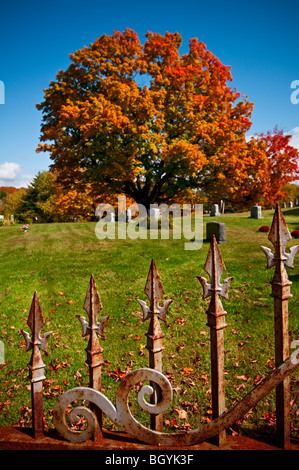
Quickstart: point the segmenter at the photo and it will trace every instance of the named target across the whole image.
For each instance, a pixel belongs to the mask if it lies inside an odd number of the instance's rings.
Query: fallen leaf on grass
[[[57,384],[58,385],[55,385],[51,387],[53,391],[54,390],[60,390],[61,388],[61,386]]]
[[[272,412],[266,412],[262,415],[261,419],[265,421],[269,427],[270,425],[271,427],[276,425],[276,412],[274,411]]]
[[[178,415],[178,419],[187,419],[188,415],[186,410],[185,412],[185,410],[178,407],[174,407],[174,408]]]
[[[275,359],[273,357],[269,359],[266,361],[266,364],[269,368],[274,369],[275,367],[275,365],[271,362]]]
[[[188,376],[193,370],[193,368],[189,367],[184,367],[183,370],[184,375]]]
[[[126,377],[126,373],[122,371],[121,370],[119,366],[118,366],[115,371],[110,371],[108,372],[109,376],[112,376],[116,381],[124,379]]]
[[[239,376],[235,375],[236,378],[240,380],[247,381],[251,379],[248,378],[244,375]]]
[[[255,386],[256,385],[260,382],[262,382],[260,381],[264,378],[259,374],[258,374],[255,379],[254,382]]]
[[[191,409],[192,413],[197,413],[199,412],[198,407],[198,403],[196,402],[192,403],[188,401],[182,401],[181,404],[182,406],[187,408],[188,409],[186,410]]]
[[[246,388],[244,383],[242,384],[238,385],[240,386],[233,385],[233,388],[238,391],[242,391],[243,390]]]
[[[198,378],[206,381],[208,381],[208,375],[204,374],[203,374]]]
[[[1,412],[3,408],[8,408],[11,404],[12,402],[8,399],[4,402],[0,402],[0,410]]]
[[[70,364],[68,362],[64,361],[59,363],[53,364],[53,362],[50,362],[49,367],[51,371],[57,371],[62,368],[66,367],[70,367]]]

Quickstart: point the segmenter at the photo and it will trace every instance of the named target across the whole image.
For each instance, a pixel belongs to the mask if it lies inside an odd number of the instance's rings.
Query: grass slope
[[[46,425],[51,426],[53,407],[60,393],[77,385],[88,385],[88,368],[85,363],[87,341],[81,336],[81,326],[75,315],[86,315],[83,306],[90,275],[94,275],[103,306],[100,316],[109,315],[109,324],[106,328],[107,341],[101,340],[105,361],[102,377],[104,392],[113,402],[122,372],[126,373],[136,368],[148,366],[148,352],[145,347],[148,322],[143,323],[137,298],[147,300],[143,292],[151,260],[154,257],[165,291],[165,298],[174,299],[167,316],[167,325],[161,325],[165,335],[165,349],[163,353],[163,371],[171,381],[174,391],[173,407],[165,414],[166,430],[194,428],[209,420],[211,415],[210,355],[209,328],[205,325],[208,300],[202,300],[202,290],[196,275],[208,276],[203,270],[209,246],[206,241],[197,251],[184,251],[184,240],[98,240],[95,235],[95,223],[33,224],[27,233],[22,233],[18,225],[0,228],[1,269],[0,273],[0,339],[3,343],[5,352],[5,364],[0,367],[0,425],[29,424],[31,417],[31,408],[27,365],[30,358],[30,352],[26,353],[21,329],[30,332],[26,324],[34,291],[37,290],[46,324],[42,332],[53,330],[54,334],[49,340],[48,353],[44,356],[46,380],[44,384],[44,404]],[[230,407],[252,389],[257,381],[271,371],[274,361],[273,300],[270,296],[273,269],[266,271],[266,259],[259,246],[271,246],[266,234],[257,231],[261,225],[271,225],[274,211],[264,211],[264,220],[249,219],[249,213],[229,214],[214,218],[204,217],[204,238],[206,223],[212,220],[225,222],[227,243],[219,246],[227,269],[222,277],[235,276],[229,291],[230,301],[223,300],[228,325],[225,332],[226,407]],[[257,427],[271,429],[275,407],[274,392],[264,400],[245,419],[234,426],[234,432],[245,432]],[[290,340],[299,340],[299,262],[297,257],[294,271],[288,269],[293,297],[289,302]],[[298,437],[298,374],[291,377],[292,421],[292,434]],[[290,231],[299,228],[299,209],[290,209],[283,211]],[[148,421],[148,417],[141,415],[139,419]],[[107,419],[104,426],[109,427],[111,423]],[[293,239],[288,245],[298,244]]]

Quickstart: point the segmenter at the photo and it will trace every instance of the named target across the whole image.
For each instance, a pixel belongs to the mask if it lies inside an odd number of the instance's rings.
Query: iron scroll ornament
[[[141,441],[152,445],[187,446],[198,444],[211,438],[234,424],[234,422],[242,417],[280,383],[299,367],[299,354],[295,357],[291,356],[262,380],[259,384],[231,409],[225,412],[211,422],[193,430],[183,432],[169,433],[158,432],[147,428],[137,421],[131,413],[128,402],[129,393],[138,383],[146,381],[155,382],[162,389],[162,398],[158,404],[149,404],[144,397],[153,393],[153,387],[145,385],[141,388],[138,394],[138,402],[142,409],[152,414],[158,414],[165,411],[172,401],[172,387],[167,378],[161,373],[152,369],[138,369],[127,375],[121,382],[117,392],[115,405],[102,393],[93,389],[84,387],[78,387],[65,392],[58,400],[53,411],[54,424],[58,432],[69,441],[76,442],[83,442],[89,439],[94,435],[97,424],[95,413],[85,406],[74,408],[70,414],[70,420],[76,422],[81,415],[87,419],[87,428],[82,431],[73,431],[67,425],[65,417],[65,410],[74,400],[86,400],[99,407],[112,422],[122,428],[131,436]]]

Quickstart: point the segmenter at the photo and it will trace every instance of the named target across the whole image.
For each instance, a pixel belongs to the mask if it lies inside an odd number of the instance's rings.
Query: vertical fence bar
[[[89,316],[89,322],[86,321],[84,316],[77,315],[77,318],[81,321],[83,331],[82,336],[89,336],[88,345],[86,349],[87,355],[87,363],[89,367],[89,387],[93,388],[99,391],[101,390],[101,367],[104,362],[103,357],[103,349],[99,342],[98,335],[103,339],[106,339],[105,330],[109,316],[103,317],[98,324],[98,314],[103,308],[95,282],[94,277],[91,276],[83,308]],[[98,423],[98,427],[94,436],[95,439],[102,437],[102,412],[91,404],[91,408],[97,416]]]
[[[143,311],[143,321],[150,319],[149,329],[146,335],[147,337],[147,348],[149,352],[149,367],[158,371],[162,372],[162,352],[164,348],[163,343],[164,334],[163,333],[160,326],[159,319],[166,323],[166,313],[169,306],[172,302],[172,300],[167,300],[163,302],[163,307],[159,306],[159,302],[162,296],[165,292],[154,260],[152,260],[147,279],[144,291],[150,302],[150,307],[147,307],[145,302],[141,300],[137,300],[141,306]],[[161,432],[163,431],[163,414],[151,415],[151,429]],[[158,402],[160,398],[160,389],[156,384],[152,383],[150,384],[155,391],[151,397],[151,403],[154,404]]]
[[[288,241],[292,239],[284,218],[279,204],[277,202],[275,212],[268,238],[274,246],[274,255],[269,248],[261,246],[261,249],[265,252],[267,259],[267,270],[275,265],[275,270],[272,282],[272,293],[271,295],[274,299],[275,342],[275,366],[277,367],[285,360],[289,357],[289,337],[288,314],[288,299],[292,297],[290,293],[290,287],[292,283],[288,278],[285,266],[294,269],[293,263],[294,257],[299,248],[299,244],[290,248],[290,253],[285,252]],[[279,384],[276,390],[276,428],[278,445],[287,450],[290,446],[290,402],[289,377]]]
[[[223,329],[227,326],[225,322],[225,317],[226,313],[223,308],[220,298],[221,296],[228,300],[228,288],[233,276],[225,280],[224,284],[220,284],[220,280],[222,273],[226,270],[215,236],[214,235],[209,249],[204,269],[209,275],[211,282],[209,285],[204,277],[198,276],[197,278],[201,283],[203,287],[203,298],[211,297],[210,303],[207,312],[208,321],[206,325],[210,327],[211,351],[211,379],[212,401],[212,420],[218,418],[225,410],[224,362],[224,334]],[[219,446],[224,445],[226,438],[225,429],[213,438],[213,443]]]
[[[45,379],[44,372],[45,365],[42,360],[41,354],[41,350],[45,352],[47,347],[47,341],[52,332],[48,332],[43,335],[43,337],[40,336],[42,328],[45,324],[37,292],[35,291],[28,318],[27,324],[31,330],[32,334],[31,338],[27,332],[22,330],[22,333],[25,339],[26,351],[32,350],[32,353],[29,365],[29,376],[31,383],[32,420],[33,433],[35,438],[40,438],[44,436],[43,425],[43,398],[42,394],[43,380]]]

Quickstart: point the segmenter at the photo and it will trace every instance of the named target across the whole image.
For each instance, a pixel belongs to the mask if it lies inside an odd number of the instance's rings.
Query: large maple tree
[[[251,127],[251,114],[253,105],[228,85],[232,78],[229,67],[222,64],[202,43],[195,39],[189,40],[189,52],[180,57],[179,50],[183,38],[177,33],[155,34],[148,31],[144,45],[132,29],[126,29],[123,33],[115,32],[110,36],[105,34],[86,47],[70,55],[71,63],[66,71],[60,71],[45,91],[44,101],[36,106],[44,113],[41,131],[41,142],[37,150],[49,152],[53,163],[50,169],[55,172],[57,183],[66,191],[73,187],[74,181],[98,186],[99,192],[103,186],[116,194],[125,194],[147,207],[151,204],[171,201],[183,194],[186,189],[199,188],[214,198],[224,195],[227,200],[233,200],[242,192],[245,180],[252,177],[247,171],[248,167],[262,168],[266,152],[255,142],[246,143],[245,134]]]

